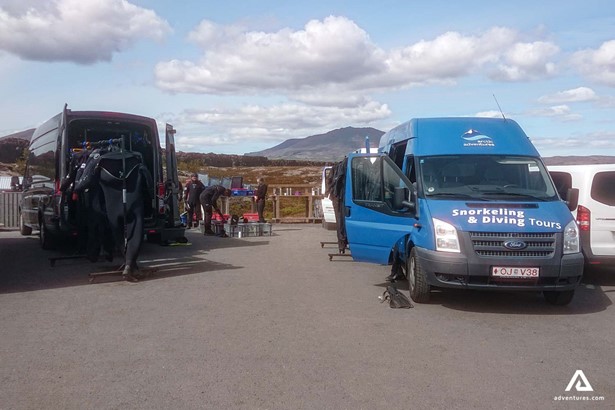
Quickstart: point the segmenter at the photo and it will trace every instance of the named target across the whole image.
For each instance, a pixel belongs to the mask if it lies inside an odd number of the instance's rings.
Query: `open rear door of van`
[[[167,222],[167,227],[177,227],[181,226],[181,222],[179,212],[179,191],[180,193],[175,144],[175,140],[174,136],[176,132],[172,125],[166,124],[165,134],[166,170],[166,180],[167,204],[169,207],[169,216]]]
[[[353,259],[357,261],[385,264],[389,262],[391,252],[397,242],[411,232],[416,221],[416,212],[408,207],[399,207],[395,205],[394,197],[396,191],[412,192],[412,184],[390,158],[383,154],[350,154],[348,158],[344,201],[345,205],[344,213],[345,217],[346,234]]]

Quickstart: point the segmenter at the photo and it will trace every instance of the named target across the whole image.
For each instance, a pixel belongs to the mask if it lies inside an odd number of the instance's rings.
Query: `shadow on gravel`
[[[592,267],[590,268],[585,268],[582,282],[588,284],[599,286],[615,286],[615,267]],[[611,292],[615,291],[614,289],[606,292]]]
[[[584,281],[577,289],[574,298],[568,306],[555,306],[547,303],[541,292],[521,292],[483,291],[452,289],[432,289],[428,304],[435,305],[440,305],[446,308],[463,311],[498,314],[541,315],[575,315],[596,313],[606,310],[613,303],[606,294],[615,290],[603,290],[601,286],[594,284],[588,284]],[[401,291],[409,292],[408,280],[394,282],[395,287]],[[377,287],[385,288],[390,282],[381,282],[373,285]],[[610,284],[604,286],[612,286],[613,282],[610,278],[600,277]]]
[[[122,280],[119,269],[124,260],[117,251],[112,262],[108,262],[102,257],[95,263],[75,253],[75,243],[66,243],[62,248],[52,251],[41,250],[36,236],[23,237],[3,238],[0,248],[0,294],[24,292],[118,281]],[[211,249],[249,247],[266,245],[270,242],[263,237],[246,240],[233,238],[208,237],[187,235],[189,243],[166,246],[144,242],[138,260],[141,272],[147,274],[143,281],[241,268],[232,264],[221,263],[205,259]],[[99,274],[104,272],[111,274],[97,276],[91,282],[89,274]],[[52,266],[51,260],[56,258]]]

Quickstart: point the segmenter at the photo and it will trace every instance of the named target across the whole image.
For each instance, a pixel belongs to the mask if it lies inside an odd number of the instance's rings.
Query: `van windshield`
[[[555,189],[542,162],[537,158],[531,157],[492,155],[462,155],[458,156],[443,156],[421,157],[419,161],[420,168],[421,194],[434,199],[461,199],[523,201],[552,201],[559,200]]]

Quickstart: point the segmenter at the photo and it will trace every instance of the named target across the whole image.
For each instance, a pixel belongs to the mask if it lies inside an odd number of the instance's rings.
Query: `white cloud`
[[[278,143],[289,138],[302,138],[320,132],[326,132],[341,126],[368,126],[373,123],[389,117],[391,113],[387,105],[372,101],[366,101],[362,106],[341,108],[323,107],[289,103],[266,107],[255,105],[246,106],[236,109],[189,110],[182,113],[178,119],[174,119],[176,127],[182,129],[182,136],[178,137],[178,146],[185,150],[201,146],[258,143]],[[184,130],[199,129],[199,134]]]
[[[565,105],[559,105],[528,111],[527,115],[539,117],[548,117],[555,118],[559,119],[563,121],[573,121],[580,120],[582,117],[578,114],[572,112],[569,106]]]
[[[65,61],[83,64],[90,64],[100,61],[110,61],[114,53],[123,51],[142,38],[161,39],[170,31],[170,26],[153,11],[139,7],[124,0],[59,0],[44,2],[31,0],[21,2],[11,1],[0,6],[0,48],[25,60],[48,61]]]
[[[223,110],[219,109],[186,111],[183,117],[186,122],[213,125],[222,125],[226,127],[232,127],[259,128],[271,130],[288,130],[297,133],[310,129],[325,129],[339,126],[339,124],[355,124],[359,123],[366,124],[386,118],[391,114],[388,105],[370,101],[360,107],[342,108],[311,106],[290,103],[266,107],[254,105],[246,106],[237,109]]]
[[[416,85],[435,83],[451,83],[460,78],[483,70],[494,78],[507,81],[520,81],[552,75],[555,71],[555,64],[550,60],[558,51],[557,46],[547,42],[520,43],[517,32],[509,28],[495,27],[475,36],[469,36],[456,32],[447,32],[431,40],[425,40],[403,47],[385,50],[373,43],[367,33],[354,22],[344,17],[330,16],[321,21],[310,20],[301,31],[287,28],[274,32],[247,31],[238,25],[222,26],[205,20],[189,34],[189,40],[203,48],[203,55],[199,61],[173,60],[159,63],[155,70],[157,85],[162,89],[172,92],[207,93],[215,94],[234,93],[246,94],[267,91],[301,95],[321,93],[333,89],[340,93],[395,89]]]
[[[577,88],[571,89],[558,92],[553,94],[542,96],[538,99],[538,102],[546,104],[558,104],[576,102],[583,102],[599,100],[596,94],[593,89],[586,87],[579,87]]]
[[[475,114],[476,117],[495,118],[502,118],[502,113],[499,111],[491,110],[493,111],[487,111],[479,112]]]
[[[615,132],[595,132],[582,135],[561,137],[552,137],[532,138],[533,143],[543,156],[568,155],[615,155]]]
[[[513,45],[517,34],[513,30],[496,27],[479,36],[465,36],[456,32],[448,32],[430,41],[424,40],[412,45],[399,49],[394,49],[387,53],[387,71],[382,73],[384,77],[384,83],[388,82],[392,85],[401,85],[417,83],[423,83],[440,82],[461,77],[469,74],[488,63],[494,63],[500,58],[501,50],[505,50]]]
[[[306,88],[300,91],[290,91],[287,96],[290,100],[304,104],[309,105],[325,107],[348,108],[364,106],[372,100],[361,91],[348,90],[342,85],[329,85],[329,86]]]
[[[537,41],[532,43],[516,43],[509,49],[505,53],[503,57],[503,63],[499,64],[492,77],[503,81],[524,81],[542,78],[554,75],[556,71],[555,64],[549,60],[558,53],[559,49],[556,45],[548,42]]]
[[[198,62],[172,60],[158,64],[156,68],[157,83],[161,88],[176,92],[216,93],[235,92],[247,93],[257,90],[290,90],[329,84],[346,82],[354,77],[377,71],[379,63],[375,56],[377,50],[370,42],[367,34],[351,21],[343,17],[328,17],[322,22],[314,20],[307,23],[304,30],[294,32],[286,28],[275,33],[253,32],[239,32],[234,28],[219,27],[209,22],[202,22],[189,38],[201,45],[206,45],[203,60]]]
[[[603,108],[615,108],[615,96],[603,96],[598,100],[597,105],[598,107]]]
[[[574,53],[571,59],[572,63],[580,72],[596,82],[611,86],[615,86],[615,40],[611,40],[603,43],[597,50],[591,49],[584,50]]]

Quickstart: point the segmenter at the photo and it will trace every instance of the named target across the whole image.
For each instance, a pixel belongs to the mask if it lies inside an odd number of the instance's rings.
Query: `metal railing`
[[[322,214],[320,201],[323,197],[319,188],[309,184],[288,184],[286,185],[269,185],[268,194],[268,198],[266,201],[266,212],[269,216],[268,218],[271,222],[284,223],[320,223],[322,220]],[[233,197],[223,199],[221,208],[224,213],[229,213],[230,203],[236,201],[252,201],[252,212],[256,212],[253,202],[252,197]],[[293,208],[295,212],[289,215],[287,209]],[[298,213],[296,211],[300,209]]]
[[[22,192],[5,191],[7,192],[0,192],[0,227],[5,228],[19,228],[19,204]]]

